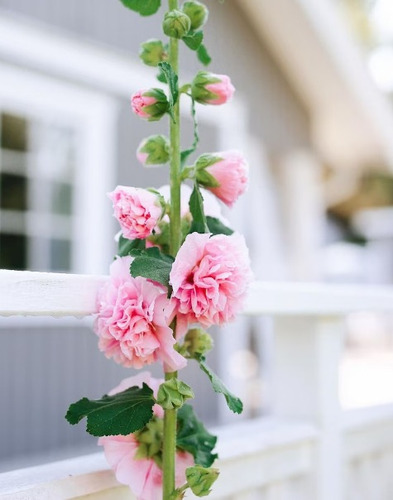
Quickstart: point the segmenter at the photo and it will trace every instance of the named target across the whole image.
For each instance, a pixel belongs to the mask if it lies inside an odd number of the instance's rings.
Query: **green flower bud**
[[[157,398],[157,402],[160,406],[166,410],[173,409],[177,409],[183,406],[186,400],[194,398],[194,394],[192,390],[188,385],[181,381],[177,379],[170,379],[160,385],[158,392]]]
[[[213,340],[211,336],[205,331],[199,328],[195,328],[189,330],[186,335],[184,341],[184,346],[188,354],[192,358],[197,358],[203,356],[213,348]]]
[[[164,44],[161,40],[155,39],[151,39],[141,44],[140,52],[139,54],[140,58],[146,65],[155,67],[159,63],[167,60],[168,56],[165,50]]]
[[[167,163],[169,160],[169,141],[165,136],[161,135],[153,135],[143,140],[139,146],[137,152],[137,157],[140,162],[145,166],[150,165],[161,165]]]
[[[191,29],[196,30],[202,27],[206,22],[208,18],[208,11],[207,7],[203,4],[196,0],[183,2],[182,11],[190,18],[191,22]]]
[[[219,475],[219,470],[216,468],[205,468],[196,464],[195,466],[186,469],[186,476],[187,482],[192,491],[196,496],[200,497],[209,495],[211,491],[211,487],[218,477]]]
[[[173,10],[166,13],[164,18],[163,25],[163,30],[166,35],[170,37],[180,39],[186,35],[187,35],[191,28],[191,21],[189,17],[183,12],[178,10]]]
[[[153,417],[144,428],[134,433],[134,436],[138,443],[138,448],[134,458],[153,458],[160,467],[162,463],[163,430],[163,419],[161,418]]]

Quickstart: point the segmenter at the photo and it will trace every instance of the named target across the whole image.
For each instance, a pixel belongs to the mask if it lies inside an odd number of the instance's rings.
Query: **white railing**
[[[231,425],[218,429],[221,476],[210,499],[229,500],[391,500],[393,496],[393,405],[343,412],[338,400],[338,376],[346,314],[363,310],[393,312],[393,288],[306,284],[254,283],[244,314],[271,316],[274,322],[274,339],[272,357],[272,417]],[[64,499],[69,498],[130,499],[129,490],[117,484],[112,472],[108,470],[101,453],[0,475],[0,499]],[[106,277],[80,276],[8,271],[0,271],[0,316],[24,315],[85,317],[94,312],[96,290]]]

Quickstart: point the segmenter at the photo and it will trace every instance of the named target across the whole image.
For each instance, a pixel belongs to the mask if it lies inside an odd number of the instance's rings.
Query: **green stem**
[[[174,120],[170,119],[170,194],[171,198],[170,217],[170,250],[172,255],[176,256],[181,244],[181,231],[180,192],[181,188],[180,169],[180,122],[179,99],[174,107]],[[163,462],[163,500],[169,500],[175,489],[175,473],[176,439],[177,415],[176,410],[165,410],[164,417]],[[179,69],[179,55],[178,40],[174,38],[170,38],[169,47],[169,62],[174,70],[178,75]],[[169,10],[178,9],[178,0],[168,0],[169,4]],[[177,377],[177,372],[165,373],[165,379],[169,380]],[[175,336],[175,328],[173,330]]]
[[[175,489],[175,472],[176,442],[177,410],[165,410],[164,417],[164,429],[163,431],[164,435],[163,450],[163,500],[169,500]],[[177,377],[177,372],[165,373],[165,380],[169,380]]]

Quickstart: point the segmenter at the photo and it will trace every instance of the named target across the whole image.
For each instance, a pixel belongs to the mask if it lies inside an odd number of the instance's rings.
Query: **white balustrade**
[[[346,314],[358,311],[393,312],[393,288],[307,284],[257,282],[253,285],[245,309],[246,315],[265,315],[273,318],[274,338],[271,365],[272,417],[240,422],[214,430],[219,436],[219,447],[221,475],[210,498],[229,500],[391,500],[393,496],[393,404],[343,412],[338,400],[338,377]],[[131,499],[128,488],[119,486],[100,453],[37,467],[0,474],[0,499],[60,499],[72,498]],[[95,293],[105,277],[6,271],[0,271],[0,316],[25,315],[64,317],[69,316],[84,317],[95,312]]]

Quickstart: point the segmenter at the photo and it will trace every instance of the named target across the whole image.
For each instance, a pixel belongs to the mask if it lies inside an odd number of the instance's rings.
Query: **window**
[[[75,133],[70,127],[5,112],[0,115],[0,268],[41,270],[48,271],[67,271],[71,269],[73,214],[72,202],[73,198],[73,174],[75,166]]]
[[[114,164],[118,110],[116,100],[93,90],[87,90],[57,79],[0,63],[0,194],[0,268],[19,270],[101,273],[106,272],[108,264],[111,260],[113,250],[109,237],[112,220],[109,206],[105,202],[107,192],[114,187],[116,169]]]

